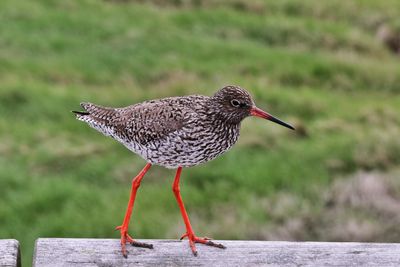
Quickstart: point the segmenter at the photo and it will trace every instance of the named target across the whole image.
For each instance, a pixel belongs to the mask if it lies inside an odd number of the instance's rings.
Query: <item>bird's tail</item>
[[[86,115],[90,115],[90,113],[86,111],[71,111],[77,115],[82,116]]]
[[[90,103],[82,103],[80,104],[84,111],[72,111],[76,116],[78,120],[85,122],[90,126],[101,132],[106,135],[110,135],[112,129],[112,125],[110,125],[110,121],[119,115],[117,110],[113,108],[104,107],[100,106]]]
[[[85,103],[80,103],[81,107],[85,110],[83,111],[71,111],[76,114],[76,118],[79,120],[87,122],[89,121],[101,124],[106,124],[112,119],[118,116],[118,111],[116,109],[112,108],[99,106],[91,103],[87,103],[83,102]]]
[[[96,116],[92,116],[92,115],[94,108],[92,107],[97,107],[97,106],[91,103],[86,103],[82,102],[84,103],[80,103],[80,106],[85,110],[83,111],[72,111],[75,115],[76,113],[76,118],[79,120],[87,122],[88,120],[92,120],[95,119]],[[94,113],[93,115],[95,115]]]

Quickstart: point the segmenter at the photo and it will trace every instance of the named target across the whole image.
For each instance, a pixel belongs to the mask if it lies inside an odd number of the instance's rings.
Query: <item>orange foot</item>
[[[198,256],[196,255],[198,254],[196,248],[195,243],[199,243],[204,244],[208,246],[211,246],[223,249],[227,248],[224,245],[212,242],[211,239],[211,238],[206,237],[202,238],[198,237],[193,234],[190,234],[186,233],[181,236],[180,240],[185,239],[183,238],[188,237],[189,241],[189,244],[194,256]]]
[[[120,239],[121,246],[121,250],[123,257],[127,258],[127,254],[126,245],[127,242],[131,244],[132,246],[153,249],[153,245],[136,241],[127,233],[127,227],[118,226],[114,229],[119,230],[120,230],[121,236],[121,241]]]

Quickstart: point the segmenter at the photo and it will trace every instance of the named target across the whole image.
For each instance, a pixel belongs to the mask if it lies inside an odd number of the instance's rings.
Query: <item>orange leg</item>
[[[189,240],[189,244],[194,255],[195,256],[197,256],[197,252],[196,248],[195,243],[201,243],[210,246],[212,246],[224,249],[226,247],[221,244],[218,244],[213,242],[208,238],[200,238],[195,235],[191,226],[190,221],[184,206],[180,193],[180,189],[179,184],[182,167],[178,167],[172,188],[180,209],[186,228],[186,232],[183,236],[182,234],[181,240],[187,236]]]
[[[127,257],[126,242],[130,243],[132,246],[148,248],[152,249],[154,245],[139,242],[135,241],[127,232],[131,215],[134,205],[136,193],[140,185],[142,179],[151,166],[148,162],[146,165],[140,172],[132,181],[131,193],[126,212],[122,225],[116,227],[116,230],[120,230],[121,238],[121,249],[122,253],[125,258]]]

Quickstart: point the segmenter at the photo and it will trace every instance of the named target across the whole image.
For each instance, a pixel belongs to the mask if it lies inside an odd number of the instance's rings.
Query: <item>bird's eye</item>
[[[240,102],[238,100],[234,99],[232,100],[231,101],[231,105],[234,107],[239,107],[240,106]]]

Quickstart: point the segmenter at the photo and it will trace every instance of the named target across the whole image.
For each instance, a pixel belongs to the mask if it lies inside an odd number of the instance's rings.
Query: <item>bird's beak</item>
[[[250,115],[253,116],[255,116],[269,120],[293,130],[295,130],[295,128],[289,124],[284,122],[268,113],[256,107],[252,107],[250,111]]]

